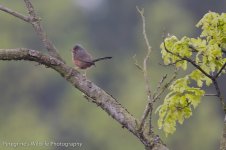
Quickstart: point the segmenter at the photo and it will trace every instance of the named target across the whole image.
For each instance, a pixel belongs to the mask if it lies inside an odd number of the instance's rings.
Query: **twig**
[[[63,60],[58,53],[57,50],[53,44],[48,38],[44,30],[43,29],[42,25],[41,27],[40,19],[36,13],[32,4],[30,1],[31,0],[24,0],[25,3],[28,10],[28,12],[30,16],[32,19],[31,23],[35,31],[41,40],[45,47],[48,51],[51,56],[55,57],[64,62]]]
[[[159,93],[160,94],[158,94],[154,97],[151,98],[151,101],[149,101],[145,108],[141,121],[142,121],[141,124],[143,121],[143,127],[145,123],[145,121],[150,113],[149,125],[150,123],[149,133],[153,132],[152,131],[151,126],[152,123],[151,112],[153,108],[153,104],[160,96],[170,85],[176,77],[177,73],[177,71],[175,71],[174,75],[172,77],[169,82],[165,84],[165,85]],[[138,131],[142,131],[141,125]]]
[[[146,106],[141,119],[141,123],[139,128],[138,131],[141,132],[142,132],[142,131],[144,127],[145,122],[149,114],[153,108],[152,109],[153,105],[151,101],[149,101]],[[151,129],[152,131],[151,127],[152,129],[151,123],[150,125],[149,129],[150,127],[149,131],[149,133]]]
[[[192,45],[187,46],[191,49],[192,49],[192,52],[198,52],[198,50]]]
[[[16,17],[26,22],[30,22],[31,20],[31,18],[22,14],[19,13],[8,8],[3,6],[4,5],[0,5],[0,10],[1,10],[9,14],[14,16],[15,17]]]
[[[136,58],[136,54],[133,56],[134,64],[139,70],[143,72],[143,68],[139,65],[137,59]]]
[[[161,89],[162,84],[165,80],[167,78],[167,75],[168,74],[164,75],[158,83],[158,85],[153,95],[154,98],[157,92],[158,90],[159,92],[160,87]]]
[[[169,82],[166,83],[158,94],[154,94],[153,101],[154,103],[158,98],[159,100],[159,98],[164,92],[171,84],[176,78],[176,77],[178,73],[178,69],[176,68],[173,75],[172,76],[169,81]]]
[[[166,66],[170,66],[174,65],[179,62],[183,61],[185,60],[178,60],[174,62],[175,63],[164,64],[159,63],[159,65]]]
[[[147,100],[148,102],[145,109],[141,119],[141,123],[139,128],[138,131],[141,132],[142,132],[146,119],[150,112],[150,116],[151,114],[153,109],[153,105],[151,93],[150,80],[149,82],[150,77],[148,77],[147,64],[148,61],[150,57],[151,51],[152,51],[151,48],[146,32],[146,26],[144,14],[144,9],[140,9],[137,7],[136,7],[142,19],[143,27],[143,34],[144,38],[147,48],[147,53],[144,59],[143,64],[143,69],[145,84],[146,85],[145,87],[147,96]],[[150,122],[149,127],[149,131],[150,133],[152,129],[152,125]]]
[[[216,94],[206,94],[203,96],[219,96]]]
[[[220,75],[223,70],[224,68],[225,70],[226,65],[226,61],[219,71],[214,77],[215,79]]]
[[[144,9],[142,9],[140,10],[137,6],[136,8],[140,15],[142,19],[143,25],[143,34],[147,47],[149,52],[150,51],[151,53],[151,48],[146,32],[146,26],[144,14]]]
[[[24,0],[25,3],[28,10],[29,16],[26,16],[19,13],[15,11],[1,5],[0,6],[0,10],[1,10],[7,13],[24,21],[32,24],[37,34],[42,41],[44,45],[48,51],[50,55],[56,58],[57,58],[63,62],[64,62],[63,60],[58,53],[57,50],[50,40],[48,39],[46,34],[43,29],[43,28],[40,23],[40,19],[37,15],[32,4],[29,0]]]

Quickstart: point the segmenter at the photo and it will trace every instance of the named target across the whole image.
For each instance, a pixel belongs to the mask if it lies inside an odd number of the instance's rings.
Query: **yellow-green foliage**
[[[176,67],[186,70],[188,61],[180,58],[187,58],[191,60],[210,76],[218,73],[226,61],[226,58],[224,58],[223,51],[226,47],[226,14],[224,13],[220,14],[212,12],[209,12],[198,22],[197,27],[201,27],[202,31],[200,37],[194,38],[184,37],[181,39],[179,39],[175,36],[171,36],[166,38],[164,42],[160,46],[162,50],[161,52],[164,63],[167,64],[175,63]],[[208,86],[212,84],[212,80],[196,68],[189,74],[182,78],[176,80],[169,88],[170,91],[164,99],[164,103],[155,110],[159,113],[158,125],[160,129],[163,129],[166,135],[173,133],[176,129],[176,124],[178,121],[181,125],[185,118],[189,118],[192,114],[192,109],[197,107],[200,102],[201,98],[205,93],[205,91],[201,89],[204,83]],[[196,81],[197,86],[193,87],[190,85],[191,81]],[[226,72],[222,71],[222,73]]]

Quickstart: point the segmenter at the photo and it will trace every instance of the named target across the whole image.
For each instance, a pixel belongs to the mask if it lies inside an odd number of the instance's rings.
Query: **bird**
[[[92,58],[91,54],[87,53],[89,52],[79,44],[77,44],[73,47],[72,52],[72,58],[73,62],[75,65],[76,66],[80,69],[86,69],[92,66],[95,66],[95,63],[102,60],[110,59],[113,58],[108,56],[106,57],[102,57],[95,59]]]

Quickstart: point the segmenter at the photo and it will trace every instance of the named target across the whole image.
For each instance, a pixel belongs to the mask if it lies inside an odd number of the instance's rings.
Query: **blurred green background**
[[[39,15],[42,19],[42,23],[49,37],[54,43],[62,56],[66,61],[68,65],[73,66],[71,59],[71,48],[77,43],[81,43],[94,57],[105,56],[113,56],[112,61],[99,62],[96,67],[89,69],[87,76],[99,86],[113,95],[136,117],[141,116],[146,103],[144,84],[142,73],[135,66],[132,58],[135,53],[140,63],[146,51],[142,33],[141,19],[136,10],[136,6],[144,7],[147,24],[147,31],[153,50],[152,56],[149,65],[153,90],[161,76],[172,73],[172,68],[166,68],[158,64],[162,62],[159,48],[162,38],[162,32],[166,31],[179,37],[185,36],[196,37],[201,31],[194,26],[208,10],[219,12],[225,11],[226,0],[219,1],[205,0],[123,0],[69,0],[65,1],[59,0],[32,0]],[[139,150],[144,149],[142,144],[138,140],[103,111],[83,98],[81,93],[69,84],[58,74],[52,70],[33,62],[0,61],[0,148],[5,150],[16,149],[20,150],[29,149],[40,150],[76,149],[89,150]],[[192,118],[185,121],[184,125],[178,125],[176,133],[166,138],[162,132],[156,127],[158,115],[154,114],[154,124],[156,132],[160,134],[170,149],[181,150],[209,150],[218,149],[223,123],[223,113],[217,99],[204,97],[200,105],[194,112]],[[0,48],[11,48],[24,47],[46,51],[35,34],[31,25],[22,21],[3,12],[0,12]],[[3,141],[8,142],[54,141],[59,142],[82,142],[82,147],[69,148],[49,146],[19,147],[7,147],[3,145]],[[26,14],[26,9],[22,0],[1,0],[0,4]],[[160,99],[155,105],[155,108],[164,100]],[[222,78],[221,87],[225,85],[226,81]]]

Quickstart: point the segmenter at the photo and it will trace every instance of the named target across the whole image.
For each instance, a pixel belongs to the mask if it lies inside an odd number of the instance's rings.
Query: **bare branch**
[[[166,78],[167,78],[167,74],[165,75],[164,75],[158,83],[158,85],[153,95],[154,98],[157,92],[158,92]]]
[[[216,94],[206,94],[203,96],[219,96]]]
[[[216,79],[221,73],[225,68],[226,66],[226,61],[219,71],[214,77]]]
[[[40,19],[36,13],[32,4],[30,1],[31,0],[24,0],[25,3],[28,10],[28,12],[30,16],[31,19],[32,17],[32,19],[31,23],[33,27],[35,30],[35,31],[41,40],[45,47],[48,51],[50,55],[59,59],[64,62],[63,60],[58,53],[56,48],[53,44],[48,38],[40,22]]]
[[[177,70],[175,70],[174,74],[171,78],[169,82],[164,85],[162,89],[158,94],[156,93],[153,94],[153,97],[151,97],[151,101],[149,101],[145,108],[141,121],[141,123],[142,123],[144,124],[140,124],[144,126],[145,125],[145,121],[150,113],[149,125],[150,124],[151,126],[151,112],[153,108],[153,104],[163,93],[171,84],[175,79],[177,74]],[[149,130],[150,131],[148,132],[153,134],[153,132],[150,126]],[[142,129],[140,125],[139,131],[143,130]],[[164,79],[165,81],[164,76],[163,78],[160,82],[162,81],[162,83]]]
[[[37,62],[48,67],[49,68],[53,69],[57,72],[70,83],[76,88],[86,95],[87,99],[98,105],[102,109],[110,115],[114,119],[118,122],[125,128],[127,129],[133,134],[147,147],[153,147],[164,150],[168,149],[162,144],[161,140],[154,142],[156,135],[153,134],[151,135],[146,132],[142,134],[138,133],[138,125],[140,122],[133,117],[116,99],[99,87],[92,82],[87,79],[76,70],[68,66],[61,61],[51,56],[43,54],[35,50],[28,49],[24,48],[18,48],[16,49],[0,49],[0,60],[21,60],[32,61]]]
[[[169,66],[176,65],[176,63],[183,61],[185,60],[178,60],[173,63],[165,64],[167,65],[159,63],[159,65],[164,66]]]
[[[136,58],[136,54],[133,56],[134,64],[139,70],[143,72],[143,68],[139,65],[137,59]]]
[[[145,109],[141,119],[141,123],[139,129],[140,132],[142,132],[144,127],[145,122],[149,114],[152,115],[153,108],[153,104],[151,91],[150,82],[150,78],[148,74],[147,63],[150,57],[151,51],[152,51],[146,32],[146,24],[144,14],[144,9],[139,9],[137,6],[137,11],[138,11],[142,19],[143,27],[143,33],[144,39],[146,43],[147,49],[147,53],[144,59],[143,64],[143,71],[146,88],[147,100],[148,102]],[[149,133],[152,133],[152,124],[150,120],[149,125]]]
[[[23,15],[19,13],[8,8],[3,6],[4,5],[0,5],[0,10],[1,10],[11,15],[13,15],[13,16],[18,18],[26,22],[30,22],[31,21],[30,17],[26,16]]]
[[[164,92],[171,84],[176,78],[176,77],[178,73],[178,69],[176,68],[173,75],[172,76],[169,81],[165,84],[161,90],[162,91],[159,91],[158,95],[156,92],[153,96],[153,101],[154,103],[157,99],[161,98],[160,97]]]
[[[153,104],[161,95],[170,85],[176,77],[177,73],[177,71],[175,71],[174,75],[172,77],[169,82],[164,85],[162,89],[157,96],[156,94],[155,96],[156,93],[153,94],[153,96],[146,106],[142,117],[143,125],[144,127],[145,121],[147,118],[149,114],[152,110],[150,109],[153,109]],[[161,80],[159,84],[160,84],[165,80],[166,76],[166,74]],[[153,133],[154,132],[150,129],[149,128],[149,133]],[[151,119],[152,119],[150,115],[149,123],[151,124]],[[157,88],[158,90],[158,87]],[[141,131],[141,128],[140,129]]]
[[[32,24],[38,36],[39,36],[50,55],[59,59],[64,62],[63,60],[58,53],[57,50],[50,40],[48,39],[46,34],[43,29],[43,28],[40,23],[40,19],[37,15],[35,11],[33,6],[29,0],[24,0],[25,3],[29,13],[29,16],[25,16],[19,13],[1,5],[0,6],[0,10],[1,10],[18,18],[24,21]]]
[[[152,105],[153,104],[149,101],[146,106],[141,119],[141,123],[140,126],[139,131],[142,131],[146,120],[151,110]]]
[[[115,119],[121,123],[124,127],[128,128],[131,132],[135,133],[136,129],[136,122],[137,122],[134,117],[130,114],[110,95],[95,85],[95,84],[88,80],[77,71],[71,67],[67,66],[62,62],[55,58],[47,55],[45,55],[35,50],[28,49],[24,48],[19,48],[17,49],[0,49],[0,60],[23,60],[34,61],[44,65],[55,70],[59,73],[60,73],[62,77],[67,77],[66,79],[77,88],[86,95],[90,98],[110,115]]]
[[[143,34],[147,47],[149,52],[150,51],[151,53],[151,48],[146,32],[146,23],[144,15],[144,9],[139,9],[137,6],[136,8],[140,15],[142,19],[143,25]]]
[[[164,82],[167,77],[167,74],[165,74],[159,82],[157,87],[157,91],[161,86],[163,82]]]

